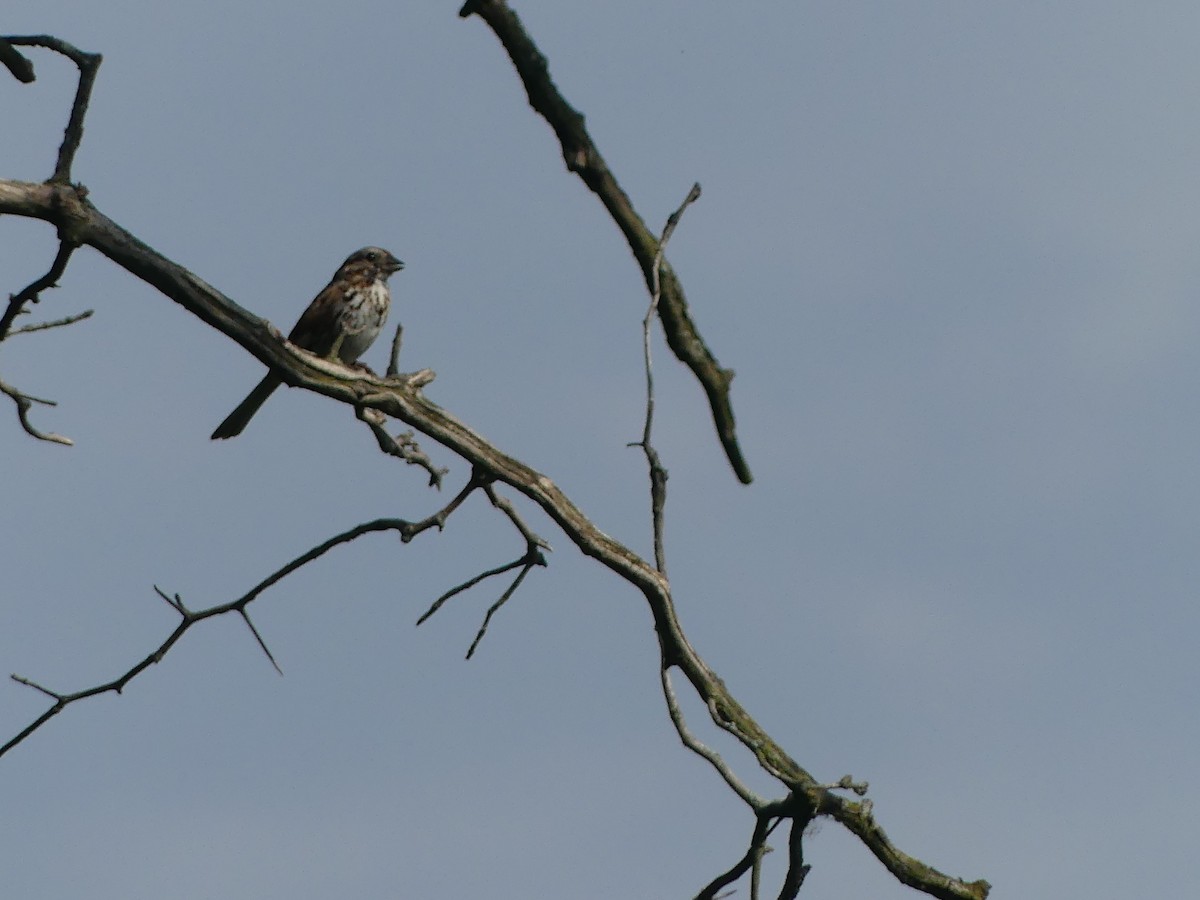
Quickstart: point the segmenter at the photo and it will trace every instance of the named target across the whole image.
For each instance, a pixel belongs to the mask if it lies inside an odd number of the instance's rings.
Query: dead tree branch
[[[435,528],[439,529],[469,494],[483,486],[473,478],[464,489],[444,507],[425,519],[417,522],[393,518],[379,519],[359,525],[332,537],[292,560],[266,577],[247,592],[235,600],[203,610],[193,611],[186,606],[179,594],[169,595],[156,586],[154,590],[180,617],[180,622],[162,643],[140,661],[109,682],[72,693],[61,693],[50,690],[23,676],[12,674],[12,680],[38,690],[55,700],[54,704],[0,748],[0,758],[14,748],[69,705],[108,692],[121,693],[126,685],[149,667],[161,661],[173,646],[195,625],[208,619],[234,612],[239,614],[273,667],[282,674],[278,664],[262,636],[249,617],[247,607],[263,593],[300,568],[320,558],[335,548],[351,542],[367,534],[389,531],[398,532],[402,543],[408,543],[423,532]]]
[[[23,429],[32,437],[44,441],[68,446],[72,446],[74,442],[68,437],[51,432],[43,432],[34,427],[30,421],[28,414],[34,403],[52,407],[58,405],[53,401],[36,397],[25,393],[1,380],[0,382],[0,392],[10,397],[16,404],[19,421]]]
[[[9,333],[9,337],[19,334],[32,333],[71,325],[89,318],[94,314],[94,310],[85,310],[84,312],[57,319],[12,329]]]
[[[19,292],[10,296],[8,304],[0,318],[0,341],[5,340],[9,335],[16,317],[24,312],[27,304],[40,302],[40,295],[42,291],[55,287],[65,271],[68,262],[75,248],[70,242],[62,241],[55,258],[46,274],[35,280]]]
[[[68,183],[71,179],[71,169],[83,135],[83,125],[96,75],[103,58],[100,54],[87,53],[60,39],[46,35],[31,36],[9,36],[0,38],[0,43],[6,42],[11,46],[34,46],[48,49],[67,57],[76,65],[80,73],[75,97],[58,156],[54,173],[49,180],[56,183]],[[31,65],[26,79],[14,72],[23,81],[34,81]]]
[[[666,577],[666,565],[664,535],[664,516],[668,473],[652,443],[652,431],[655,408],[655,395],[651,348],[651,323],[661,301],[661,270],[666,246],[686,208],[701,196],[700,184],[695,183],[684,201],[668,219],[658,243],[652,268],[651,299],[642,324],[643,355],[647,398],[642,440],[630,446],[640,446],[647,460],[650,481],[653,543],[656,567]]]
[[[476,469],[468,488],[482,487],[494,507],[502,512],[526,541],[526,550],[522,556],[510,562],[485,571],[453,587],[438,597],[415,623],[419,626],[435,614],[448,600],[488,579],[519,568],[520,572],[498,600],[489,607],[479,629],[466,654],[466,659],[471,659],[486,633],[493,615],[510,599],[533,567],[547,565],[546,559],[541,551],[550,549],[549,545],[526,525],[511,503],[499,494],[487,476]]]
[[[715,724],[729,732],[751,752],[759,765],[792,792],[809,794],[819,814],[832,817],[854,832],[898,879],[936,897],[981,900],[990,888],[984,881],[967,882],[945,875],[898,850],[858,803],[846,802],[820,784],[760,727],[691,647],[678,620],[668,582],[654,566],[602,531],[547,477],[488,443],[482,436],[423,396],[420,385],[407,378],[384,378],[322,360],[287,343],[272,325],[248,312],[201,279],[160,254],[102,214],[75,188],[65,185],[0,181],[0,213],[30,216],[67,227],[80,239],[236,342],[279,374],[286,383],[396,418],[455,453],[491,482],[506,484],[536,504],[582,553],[596,560],[643,595],[654,619],[664,666],[677,666],[707,708]]]
[[[242,308],[194,274],[160,254],[95,208],[83,188],[70,184],[70,168],[82,134],[82,119],[100,56],[82,53],[53,38],[10,38],[8,43],[48,47],[74,58],[81,71],[80,85],[53,178],[42,184],[0,180],[0,213],[40,219],[57,227],[63,255],[76,246],[89,245],[249,351],[291,386],[299,386],[354,406],[379,438],[384,416],[395,418],[464,459],[472,468],[472,479],[448,505],[420,523],[388,518],[365,523],[332,538],[277,570],[237,600],[193,613],[179,597],[159,593],[180,617],[179,624],[159,647],[112,682],[70,694],[58,693],[20,676],[13,677],[54,700],[51,707],[0,749],[1,756],[72,702],[110,691],[120,692],[130,680],[161,659],[193,624],[232,611],[241,615],[273,665],[275,661],[245,612],[250,602],[291,573],[339,545],[375,531],[395,530],[405,543],[426,530],[437,527],[475,490],[482,489],[526,539],[525,555],[501,568],[484,573],[454,592],[504,571],[521,570],[500,599],[489,608],[471,651],[486,631],[493,614],[508,600],[534,565],[544,565],[543,542],[525,525],[495,487],[506,485],[536,505],[584,555],[591,557],[642,594],[654,620],[668,705],[684,743],[711,763],[759,818],[748,858],[753,894],[758,894],[757,873],[766,834],[786,818],[790,822],[789,865],[781,896],[795,896],[807,870],[802,851],[803,830],[815,815],[832,818],[848,829],[902,882],[936,897],[982,900],[990,889],[985,881],[967,882],[944,874],[895,848],[875,819],[870,801],[849,801],[837,793],[844,785],[822,784],[803,768],[747,713],[687,640],[676,612],[670,585],[662,570],[603,532],[546,476],[505,453],[422,395],[432,372],[384,377],[319,358],[289,344],[273,326]],[[557,132],[567,164],[598,195],[626,237],[644,274],[672,351],[692,368],[708,396],[719,438],[738,477],[747,484],[751,477],[737,443],[728,391],[732,372],[721,369],[692,324],[681,286],[661,254],[671,226],[656,240],[632,207],[585,130],[582,116],[563,99],[550,79],[544,59],[504,0],[469,0],[459,14],[481,16],[502,41],[524,83],[531,102]],[[740,783],[732,769],[689,734],[664,673],[677,667],[703,703],[715,725],[731,734],[787,792],[787,800],[765,803]]]
[[[483,19],[501,41],[525,87],[531,107],[546,120],[558,137],[567,169],[577,174],[601,201],[622,233],[642,271],[648,289],[652,287],[654,267],[659,242],[634,208],[585,127],[584,116],[568,103],[552,80],[547,61],[528,34],[518,16],[504,0],[467,0],[458,13],[463,19],[475,15]],[[733,370],[722,368],[693,323],[683,288],[669,264],[661,264],[661,301],[657,308],[670,348],[692,371],[706,393],[719,440],[738,479],[746,485],[753,479],[738,443],[730,393]]]
[[[97,71],[102,59],[100,55],[86,53],[59,39],[44,35],[0,37],[0,60],[18,80],[28,84],[36,79],[32,65],[15,47],[19,45],[44,47],[67,57],[78,66],[80,74],[75,97],[59,151],[55,170],[49,181],[56,183],[69,183],[72,163],[83,136],[83,123]],[[9,337],[16,317],[26,311],[26,304],[37,303],[41,292],[57,285],[77,244],[66,230],[59,228],[60,247],[47,273],[10,298],[0,320],[0,343]],[[19,421],[26,432],[37,439],[69,446],[74,444],[68,437],[36,429],[29,420],[29,410],[34,403],[53,406],[53,402],[32,396],[0,381],[0,390],[16,402]],[[60,320],[40,326],[46,328],[69,324],[71,320]],[[20,331],[36,330],[36,326],[31,326]]]
[[[17,316],[25,313],[27,304],[38,303],[42,291],[56,286],[76,246],[63,239],[49,271],[9,298],[9,302],[0,318],[0,343],[15,334],[65,326],[89,317],[92,311],[57,320],[16,329],[12,327]],[[29,411],[34,404],[56,406],[55,402],[30,395],[0,380],[0,392],[10,397],[15,402],[20,423],[25,431],[34,438],[48,442],[69,446],[74,444],[70,438],[50,432],[43,432],[33,426],[29,419]]]
[[[716,900],[719,890],[736,882],[747,872],[753,870],[757,873],[763,856],[771,849],[765,843],[767,838],[783,819],[775,813],[760,812],[756,817],[756,822],[748,850],[744,856],[731,868],[717,877],[696,895],[695,900]],[[757,878],[751,890],[751,898],[758,898]]]

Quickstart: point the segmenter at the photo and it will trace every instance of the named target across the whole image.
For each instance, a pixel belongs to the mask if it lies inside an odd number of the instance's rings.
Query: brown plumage
[[[377,247],[366,247],[350,255],[340,267],[330,282],[311,302],[288,336],[290,342],[319,356],[338,359],[347,364],[354,363],[374,342],[386,320],[390,304],[389,276],[402,269],[405,265],[387,251]],[[270,371],[246,398],[213,432],[212,439],[223,439],[239,435],[260,407],[283,382],[277,375]]]

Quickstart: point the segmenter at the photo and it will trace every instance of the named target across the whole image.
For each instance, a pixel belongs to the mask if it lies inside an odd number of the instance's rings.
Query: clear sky
[[[657,340],[658,446],[669,468],[668,561],[682,620],[695,646],[769,732],[820,779],[868,779],[878,818],[899,847],[952,874],[992,881],[996,897],[1176,896],[1195,858],[1198,523],[1200,154],[1200,7],[1187,3],[562,2],[514,2],[641,214],[659,226],[696,180],[704,186],[669,248],[700,328],[722,364],[737,370],[733,399],[754,485],[738,486],[719,452],[699,387]],[[528,520],[556,549],[494,623],[475,660],[461,659],[500,584],[465,593],[416,631],[414,620],[442,590],[521,552],[501,519],[476,498],[440,536],[365,538],[290,579],[251,607],[286,676],[277,676],[238,621],[202,626],[123,694],[76,705],[0,762],[0,892],[29,900],[137,898],[686,898],[744,853],[753,822],[713,772],[678,744],[659,695],[652,624],[640,596],[582,557],[535,511]],[[644,460],[625,444],[641,434],[640,324],[647,298],[627,248],[597,202],[565,168],[492,33],[449,3],[15,0],[0,25],[7,33],[49,33],[105,55],[75,172],[104,213],[285,331],[347,253],[369,242],[390,248],[409,266],[392,280],[406,368],[438,371],[427,396],[558,482],[605,532],[650,555]],[[211,443],[207,435],[263,373],[253,357],[89,249],[36,310],[39,319],[96,309],[88,323],[3,344],[0,378],[60,403],[34,421],[77,440],[71,450],[32,441],[0,403],[0,667],[68,692],[112,678],[150,650],[176,625],[154,584],[199,607],[227,601],[322,539],[375,516],[425,517],[447,498],[380,453],[349,411],[319,396],[283,390],[236,441]],[[75,81],[67,61],[35,51],[36,85],[0,78],[0,177],[38,180],[50,174]],[[835,823],[809,837],[809,896],[831,900],[913,897]],[[0,290],[12,293],[45,271],[57,245],[44,223],[0,219]],[[0,684],[0,732],[13,735],[45,707],[34,691]],[[431,445],[454,490],[470,473]],[[774,791],[736,751],[731,757],[760,791]]]

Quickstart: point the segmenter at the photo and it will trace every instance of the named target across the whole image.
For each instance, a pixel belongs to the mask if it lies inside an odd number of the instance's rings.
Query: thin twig
[[[651,490],[652,529],[656,568],[665,577],[667,573],[666,566],[664,536],[664,514],[668,473],[651,441],[655,404],[655,396],[651,348],[651,324],[661,300],[661,271],[666,246],[686,208],[701,196],[700,184],[695,183],[680,206],[669,216],[659,240],[652,267],[650,303],[642,323],[642,337],[647,400],[642,439],[636,445],[642,448],[648,463]]]
[[[488,476],[477,468],[473,473],[472,483],[482,487],[492,504],[505,515],[526,541],[526,552],[519,558],[508,563],[487,570],[451,588],[435,599],[428,609],[415,622],[419,626],[440,610],[443,605],[455,596],[491,578],[520,567],[521,571],[499,599],[488,608],[483,621],[466,654],[466,659],[471,659],[480,642],[486,633],[493,615],[511,598],[533,566],[546,566],[547,562],[541,551],[551,549],[548,543],[530,529],[516,511],[510,501],[498,494]]]
[[[530,548],[539,548],[551,552],[553,548],[549,543],[531,530],[519,515],[510,501],[498,493],[493,483],[489,482],[484,485],[484,490],[493,506],[505,514],[525,539]]]
[[[89,318],[94,314],[94,310],[89,309],[81,313],[68,316],[62,318],[20,327],[11,330],[7,336],[11,337],[18,334],[37,332],[71,325]]]
[[[720,754],[697,739],[688,728],[671,681],[669,666],[663,666],[660,671],[660,680],[670,717],[683,744],[689,749],[710,763],[731,789],[749,805],[756,810],[764,807],[768,802],[755,792],[736,775]]]
[[[501,597],[488,608],[482,623],[466,654],[466,659],[470,660],[486,633],[493,615],[512,597],[531,569],[536,565],[546,565],[545,559],[538,553],[535,560],[526,562],[520,572]]]
[[[26,303],[39,303],[41,291],[55,287],[65,271],[66,266],[72,254],[78,245],[64,240],[60,244],[55,258],[46,274],[36,279],[16,294],[10,296],[5,312],[0,317],[0,342],[8,336],[14,320],[23,310]]]
[[[461,593],[488,579],[512,570],[524,564],[524,557],[485,571],[453,587],[435,599],[431,605],[415,622],[418,627],[437,612],[448,600]]]
[[[238,610],[238,611],[260,647],[278,674],[282,677],[283,673],[275,658],[266,644],[259,631],[250,618],[247,611],[244,607]]]
[[[356,410],[357,417],[369,426],[381,451],[402,460],[408,464],[422,467],[429,475],[429,486],[440,490],[445,476],[450,472],[448,468],[436,466],[415,439],[414,432],[409,430],[393,437],[386,429],[387,417],[380,411],[359,406]]]

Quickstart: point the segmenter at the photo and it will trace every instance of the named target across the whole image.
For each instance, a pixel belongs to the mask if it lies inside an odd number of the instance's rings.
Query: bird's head
[[[341,266],[340,273],[350,274],[351,272],[368,275],[375,279],[385,280],[391,275],[403,269],[405,264],[388,251],[381,248],[372,246],[363,248],[352,253]]]

